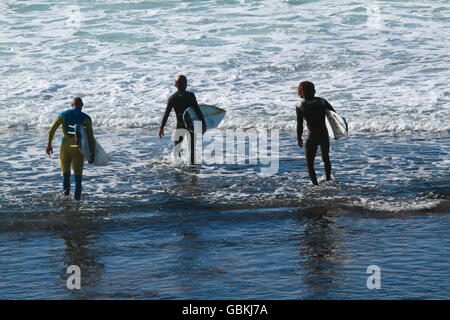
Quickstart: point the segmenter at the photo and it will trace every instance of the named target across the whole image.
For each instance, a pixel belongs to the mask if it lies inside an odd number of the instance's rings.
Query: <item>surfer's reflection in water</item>
[[[328,132],[325,122],[326,115],[325,110],[330,110],[334,112],[333,108],[324,98],[315,97],[316,91],[313,83],[308,81],[302,81],[297,88],[297,93],[304,100],[296,107],[297,119],[297,142],[300,147],[305,149],[305,155],[309,176],[313,185],[318,185],[317,176],[314,167],[314,160],[317,152],[318,146],[320,146],[322,158],[325,168],[326,181],[331,181],[331,164],[329,156],[330,144]],[[306,120],[308,131],[308,137],[304,146],[302,138],[303,130],[303,120]]]
[[[192,107],[198,117],[202,122],[203,134],[206,130],[206,125],[204,117],[200,110],[194,93],[187,91],[187,78],[183,75],[178,75],[175,80],[174,86],[178,89],[174,94],[172,94],[169,98],[158,135],[162,139],[164,136],[164,127],[166,124],[171,111],[173,108],[175,111],[177,122],[176,128],[178,132],[187,132],[186,126],[183,120],[183,114],[188,108]],[[195,165],[195,135],[191,132],[189,132],[190,142],[190,163]],[[178,134],[173,142],[174,142],[175,146],[178,151],[184,138],[182,134]]]
[[[75,215],[73,211],[63,212],[63,222],[52,229],[64,241],[65,249],[64,247],[63,263],[65,267],[60,278],[65,281],[69,276],[66,272],[67,267],[71,265],[75,265],[79,267],[81,271],[81,290],[69,290],[70,294],[84,298],[89,298],[99,292],[95,292],[100,287],[99,282],[100,284],[104,270],[104,265],[102,262],[102,257],[101,246],[99,245],[100,239],[100,226],[95,219],[90,216],[85,216]]]
[[[302,274],[302,279],[307,288],[307,293],[310,298],[325,297],[331,293],[330,291],[339,287],[345,279],[342,269],[346,259],[346,255],[343,248],[341,231],[329,215],[326,210],[320,212],[314,210],[310,212],[300,211],[298,215],[298,220],[300,225],[304,226],[304,231],[299,234],[299,245],[301,258],[299,262],[301,266]],[[324,284],[330,284],[325,286]]]

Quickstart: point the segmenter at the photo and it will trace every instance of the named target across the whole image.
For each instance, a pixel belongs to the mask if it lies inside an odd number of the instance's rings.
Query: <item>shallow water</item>
[[[449,70],[449,1],[235,1],[231,0],[165,1],[26,1],[0,0],[0,277],[0,298],[73,298],[206,299],[213,298],[322,299],[351,298],[448,299],[450,183]],[[56,136],[54,157],[45,157],[46,131],[59,112],[67,108],[72,96],[81,96],[85,103],[84,111],[92,115],[96,136],[114,160],[106,167],[85,166],[83,199],[79,204],[62,196]],[[350,137],[333,142],[331,154],[335,181],[312,187],[307,176],[303,153],[296,145],[295,126],[296,83],[307,78],[316,84],[317,94],[327,99],[349,121]],[[205,135],[205,162],[193,167],[171,160],[170,128],[175,124],[172,114],[164,140],[155,136],[175,75],[186,74],[199,102],[213,104],[228,110],[220,129]],[[236,129],[249,129],[249,137],[269,132],[271,153],[265,159],[253,144],[236,151],[236,161],[249,153],[247,162],[224,161],[219,147],[227,134],[233,136]],[[66,268],[74,263],[82,268],[82,289],[71,291],[66,288]],[[381,290],[369,290],[366,286],[368,265],[381,267]],[[323,173],[319,155],[315,163],[320,177]]]
[[[269,148],[277,142],[278,156],[264,158],[249,146],[249,139],[245,140],[245,153],[238,153],[236,139],[234,153],[238,156],[230,163],[224,163],[227,159],[219,153],[211,152],[211,146],[217,146],[214,141],[225,141],[224,154],[228,145],[225,136],[231,131],[217,130],[207,133],[204,139],[204,163],[192,167],[188,165],[185,157],[178,163],[171,158],[171,140],[169,135],[162,140],[156,137],[155,131],[137,130],[98,131],[96,136],[113,158],[110,165],[103,167],[86,165],[84,176],[84,200],[76,209],[81,212],[137,211],[143,208],[166,207],[181,208],[187,204],[224,209],[323,206],[337,210],[396,212],[431,210],[448,210],[448,192],[450,184],[448,166],[449,162],[450,142],[448,136],[428,135],[407,136],[403,135],[370,135],[360,134],[332,142],[331,149],[335,182],[324,183],[316,189],[309,183],[302,150],[296,145],[295,138],[291,133],[281,133],[278,140],[269,141]],[[46,131],[31,130],[23,132],[6,132],[0,136],[5,146],[0,152],[0,180],[2,184],[0,212],[17,212],[40,213],[65,211],[72,203],[60,195],[61,183],[57,144],[52,158],[47,157],[43,151],[46,139]],[[324,174],[319,152],[315,162],[319,178]],[[260,144],[264,138],[259,135]],[[243,158],[244,163],[236,163]]]

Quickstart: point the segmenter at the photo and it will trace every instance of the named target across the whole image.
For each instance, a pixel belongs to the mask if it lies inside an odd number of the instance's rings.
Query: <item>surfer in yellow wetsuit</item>
[[[52,125],[48,137],[48,142],[46,152],[49,156],[53,153],[52,141],[55,133],[59,126],[62,126],[62,133],[63,135],[60,150],[60,165],[63,175],[63,189],[66,196],[70,195],[70,188],[71,168],[73,169],[75,185],[74,196],[75,200],[81,200],[82,182],[82,176],[84,165],[84,158],[77,143],[77,136],[81,135],[79,126],[84,126],[88,135],[89,147],[91,151],[91,159],[87,159],[89,163],[93,163],[95,159],[95,142],[93,134],[92,123],[91,118],[86,114],[82,112],[83,102],[81,98],[77,97],[72,100],[71,106],[72,108],[60,113],[56,121]]]

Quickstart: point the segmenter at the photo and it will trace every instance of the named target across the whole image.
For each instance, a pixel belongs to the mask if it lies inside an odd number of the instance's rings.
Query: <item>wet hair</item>
[[[84,106],[82,99],[80,97],[77,97],[73,98],[72,102],[74,106],[79,108],[83,107],[83,104]]]
[[[304,81],[299,84],[300,91],[302,92],[304,99],[309,99],[314,98],[315,94],[315,87],[313,83],[309,81]]]
[[[186,76],[182,75],[178,75],[175,80],[175,87],[177,87],[179,89],[185,89],[187,85],[187,80]]]

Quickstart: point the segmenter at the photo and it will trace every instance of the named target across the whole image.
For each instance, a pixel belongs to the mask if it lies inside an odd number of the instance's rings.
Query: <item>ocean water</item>
[[[76,1],[0,0],[0,298],[11,299],[211,299],[449,299],[450,197],[450,94],[449,1],[224,1]],[[170,130],[175,124],[172,114],[163,140],[156,135],[176,74],[186,74],[199,103],[215,104],[228,112],[218,129],[205,134],[205,146],[243,144],[239,138],[229,144],[226,138],[244,129],[250,137],[265,133],[271,137],[268,162],[254,151],[247,162],[226,161],[219,148],[203,163],[193,166],[172,159]],[[60,131],[54,141],[55,154],[49,159],[44,152],[48,128],[59,112],[68,108],[72,96],[82,96],[86,111],[93,119],[96,137],[113,158],[110,165],[103,167],[85,166],[83,200],[78,203],[61,196],[61,179],[58,161]],[[296,146],[295,124],[296,84],[305,79],[315,82],[318,95],[326,98],[349,123],[349,137],[332,142],[331,153],[334,181],[313,188],[307,176],[303,151]],[[78,265],[83,273],[81,290],[66,289],[67,266]],[[381,271],[381,289],[370,290],[366,285],[369,265],[378,265]],[[324,174],[319,154],[315,162],[319,177]],[[245,151],[251,153],[255,147],[247,143]]]

